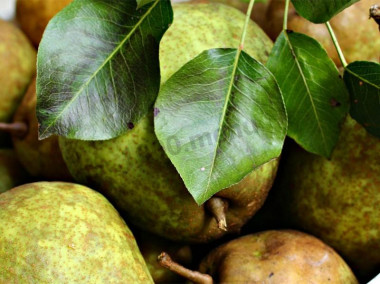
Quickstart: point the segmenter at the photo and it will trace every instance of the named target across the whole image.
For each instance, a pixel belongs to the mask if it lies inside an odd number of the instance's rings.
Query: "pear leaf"
[[[346,88],[337,68],[321,45],[315,40],[305,35],[293,32],[283,31],[278,38],[270,55],[267,66],[275,76],[283,94],[289,121],[288,135],[292,138],[307,151],[326,157],[330,156],[338,140],[340,131],[340,126],[349,110],[349,100]]]
[[[149,3],[153,2],[154,1],[156,0],[136,0],[137,2],[137,7],[138,9],[148,4]]]
[[[291,0],[296,10],[301,16],[314,23],[324,23],[330,20],[334,16],[346,8],[359,1],[360,0],[316,0],[312,1],[298,0]]]
[[[239,182],[254,169],[280,155],[287,130],[287,117],[281,93],[274,77],[263,65],[244,52],[236,49],[212,49],[203,52],[185,65],[163,84],[155,105],[155,132],[162,146],[184,181],[187,188],[198,204],[202,204],[219,191]]]
[[[344,76],[344,80],[349,91],[351,103],[350,114],[352,118],[353,118],[366,128],[369,133],[380,138],[380,64],[375,62],[361,61],[350,63],[345,69]]]
[[[160,85],[159,52],[159,45],[161,38],[174,18],[170,0],[155,0],[138,10],[136,1],[96,0],[76,0],[64,9],[49,23],[39,47],[38,58],[37,97],[38,95],[37,116],[40,126],[39,133],[41,139],[57,134],[70,138],[85,140],[102,140],[114,138],[126,132],[150,111],[158,94]]]

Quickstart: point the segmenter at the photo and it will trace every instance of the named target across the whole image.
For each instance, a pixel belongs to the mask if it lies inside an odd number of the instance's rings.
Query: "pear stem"
[[[181,276],[195,283],[202,284],[213,284],[213,280],[211,276],[207,274],[203,274],[197,271],[192,271],[173,261],[169,255],[165,252],[162,252],[158,257],[158,261],[160,265]]]
[[[218,225],[218,228],[224,231],[227,231],[227,227],[226,214],[228,207],[228,202],[223,199],[219,197],[213,197],[207,201],[206,205],[208,210],[209,210],[216,220]]]
[[[12,123],[0,123],[0,131],[8,132],[9,133],[19,138],[21,138],[25,137],[28,131],[28,126],[26,123],[22,122],[16,122]]]

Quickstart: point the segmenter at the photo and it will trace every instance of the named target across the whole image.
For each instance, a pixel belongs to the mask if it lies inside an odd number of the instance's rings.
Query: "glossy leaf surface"
[[[172,21],[172,8],[169,0],[156,0],[137,10],[137,1],[95,0],[76,0],[57,15],[49,24],[39,47],[37,88],[38,98],[37,115],[40,126],[40,139],[55,134],[82,140],[104,140],[116,137],[126,132],[151,110],[159,90],[160,78],[158,51],[161,38]]]
[[[310,21],[316,23],[324,23],[330,20],[333,16],[337,14],[346,8],[359,1],[360,0],[312,0],[314,1],[306,0],[291,0],[295,8],[300,15]]]
[[[358,61],[350,64],[345,68],[344,79],[350,94],[351,104],[350,115],[367,129],[368,132],[380,138],[380,65],[374,62]]]
[[[244,52],[240,52],[235,49],[211,49],[202,53],[184,66],[167,81],[162,87],[155,106],[155,131],[162,146],[182,177],[187,188],[197,203],[201,204],[221,190],[239,182],[254,169],[280,155],[286,133],[287,119],[281,93],[274,77],[264,66]]]
[[[277,40],[267,63],[267,66],[275,76],[282,91],[289,119],[289,124],[288,135],[305,149],[310,152],[324,156],[329,157],[339,137],[341,123],[348,112],[349,106],[348,94],[343,81],[336,67],[323,48],[317,41],[305,35],[292,32],[282,32]]]

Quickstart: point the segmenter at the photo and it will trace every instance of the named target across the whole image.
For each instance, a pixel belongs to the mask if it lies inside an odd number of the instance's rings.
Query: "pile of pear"
[[[19,26],[0,20],[0,71],[0,283],[184,283],[189,280],[194,283],[305,283],[313,279],[313,283],[358,283],[358,278],[367,280],[380,271],[380,141],[348,117],[343,127],[342,135],[331,160],[308,154],[297,146],[287,147],[281,159],[275,159],[254,170],[239,183],[219,192],[203,205],[198,206],[187,190],[182,180],[160,145],[154,133],[153,111],[122,136],[106,141],[79,141],[56,136],[43,140],[38,139],[36,80],[36,50],[49,20],[72,0],[18,0],[16,17]],[[234,48],[239,45],[240,33],[245,17],[240,11],[228,6],[203,0],[173,5],[175,19],[160,43],[161,82],[163,83],[186,63],[204,50],[214,48]],[[264,65],[274,43],[257,24],[250,21],[244,50]]]

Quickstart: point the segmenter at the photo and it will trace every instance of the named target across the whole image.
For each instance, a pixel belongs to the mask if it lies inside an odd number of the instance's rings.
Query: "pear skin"
[[[133,130],[124,135],[112,140],[94,142],[90,141],[71,140],[60,137],[60,145],[63,156],[73,177],[79,182],[88,185],[105,194],[116,207],[124,213],[129,221],[142,229],[176,241],[197,242],[209,242],[226,234],[226,232],[220,229],[214,217],[206,210],[205,205],[198,206],[186,188],[181,178],[166,155],[153,132],[153,114],[139,122]],[[275,177],[278,164],[278,160],[274,160],[256,169],[239,183],[218,193],[217,196],[227,200],[230,205],[226,219],[229,233],[239,232],[241,226],[262,206]]]
[[[296,146],[289,149],[288,157],[284,157],[278,184],[269,199],[271,203],[267,211],[271,208],[277,211],[283,222],[311,233],[316,236],[335,249],[344,257],[358,275],[367,280],[378,272],[380,267],[380,139],[371,135],[359,124],[348,116],[342,128],[341,136],[330,160],[308,153]]]
[[[23,167],[18,160],[16,155],[12,149],[0,149],[0,193],[4,192],[24,183],[28,180],[29,176]]]
[[[300,232],[288,230],[281,231],[267,231],[238,238],[223,245],[215,249],[204,259],[200,265],[200,272],[210,274],[216,283],[317,283],[354,284],[358,283],[354,275],[349,267],[339,255],[331,248],[313,236]]]
[[[256,22],[259,26],[263,28],[265,25],[266,20],[265,15],[266,17],[266,11],[269,4],[268,2],[258,2],[256,1],[254,5],[251,17],[252,20]],[[227,5],[228,5],[237,9],[244,13],[246,13],[248,9],[249,3],[248,1],[236,0],[192,0],[189,2],[194,3],[221,3]]]
[[[72,175],[78,182],[87,184],[105,194],[117,208],[123,212],[130,222],[143,229],[173,240],[189,242],[208,242],[227,234],[221,226],[205,207],[197,205],[187,190],[182,180],[160,145],[154,133],[153,112],[145,117],[126,134],[112,140],[95,142],[71,140],[60,137],[60,145],[64,159]],[[178,4],[173,6],[175,15],[174,22],[163,37],[160,47],[160,61],[162,82],[164,82],[181,67],[204,50],[219,47],[238,47],[245,16],[237,10],[221,4]],[[261,207],[273,182],[279,161],[275,159],[255,170],[239,183],[216,194],[230,205],[226,214],[227,231],[231,233],[238,232],[243,224]],[[262,62],[266,60],[272,47],[272,42],[254,22],[250,22],[245,47],[247,52]]]
[[[13,123],[25,123],[26,127],[26,132],[22,135],[17,134],[12,136],[13,144],[18,157],[20,161],[31,176],[54,181],[72,181],[72,178],[63,159],[59,146],[57,136],[52,136],[43,140],[38,140],[38,123],[36,115],[36,106],[37,102],[36,89],[36,80],[34,78],[14,116]]]
[[[43,284],[58,283],[153,283],[143,258],[138,248],[133,235],[112,205],[100,194],[86,187],[77,184],[54,182],[41,182],[21,186],[0,194],[0,283],[39,283]]]
[[[22,29],[35,46],[38,46],[41,40],[44,31],[50,20],[61,10],[66,6],[72,2],[72,0],[17,0],[16,5],[16,18]]]
[[[10,23],[0,19],[0,87],[0,122],[10,122],[26,90],[36,71],[36,52],[24,34],[17,27]],[[1,133],[0,136],[0,146],[8,145],[10,140],[8,135]]]
[[[190,246],[184,244],[172,242],[148,233],[141,231],[135,234],[138,246],[146,262],[148,268],[155,284],[163,283],[183,283],[185,278],[181,278],[178,274],[174,273],[160,265],[157,260],[157,257],[163,250],[168,252],[172,256],[174,260],[182,264],[187,266],[191,265],[192,261],[192,250]]]

